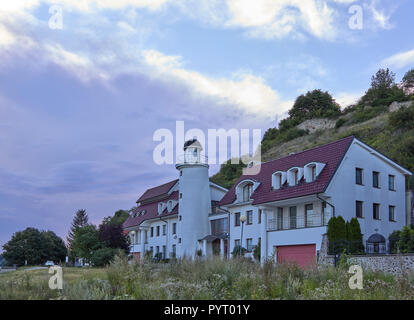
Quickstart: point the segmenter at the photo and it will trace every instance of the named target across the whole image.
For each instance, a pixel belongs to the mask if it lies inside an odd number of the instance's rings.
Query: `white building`
[[[208,166],[200,157],[201,147],[196,140],[185,144],[185,162],[175,165],[179,171],[179,179],[145,192],[138,201],[139,205],[133,216],[126,221],[124,227],[129,233],[133,244],[131,251],[137,258],[144,252],[152,249],[153,253],[162,252],[164,257],[169,257],[170,252],[175,252],[178,257],[194,257],[198,249],[205,256],[216,254],[228,257],[238,243],[248,250],[246,256],[251,256],[254,246],[261,244],[261,259],[294,260],[303,266],[314,261],[321,247],[322,237],[327,231],[327,223],[333,215],[340,215],[346,220],[356,217],[360,224],[368,252],[384,252],[387,248],[387,239],[390,233],[403,227],[406,223],[406,177],[412,173],[352,136],[331,143],[261,164],[260,173],[253,175],[244,174],[229,191],[210,182],[208,178]]]

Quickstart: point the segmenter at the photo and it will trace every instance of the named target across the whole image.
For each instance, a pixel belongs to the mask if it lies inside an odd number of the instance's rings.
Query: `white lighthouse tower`
[[[178,229],[181,241],[177,246],[178,256],[194,257],[198,248],[198,241],[208,234],[209,224],[208,216],[211,212],[211,202],[210,185],[208,172],[209,166],[205,158],[201,155],[202,147],[198,140],[193,139],[185,142],[184,147],[184,159],[176,164],[176,169],[180,171],[179,178],[179,210]]]

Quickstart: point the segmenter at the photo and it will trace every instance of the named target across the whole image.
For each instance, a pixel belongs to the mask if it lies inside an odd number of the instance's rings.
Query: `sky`
[[[0,2],[0,252],[13,233],[29,227],[53,231],[65,239],[75,212],[79,209],[86,209],[91,222],[96,224],[119,209],[130,209],[145,189],[178,178],[174,165],[157,165],[153,159],[154,148],[160,143],[153,140],[155,130],[166,128],[175,133],[176,121],[184,121],[185,129],[261,129],[263,133],[286,115],[297,96],[313,89],[328,90],[343,108],[353,103],[369,88],[371,76],[380,68],[390,67],[399,82],[406,71],[414,66],[413,1],[407,0],[254,0],[16,0]],[[219,165],[211,165],[210,176],[219,170]]]

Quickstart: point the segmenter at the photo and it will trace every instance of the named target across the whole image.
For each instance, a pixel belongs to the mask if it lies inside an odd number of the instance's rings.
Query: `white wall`
[[[363,201],[363,218],[358,218],[364,238],[364,245],[367,238],[378,230],[377,232],[388,238],[389,234],[395,230],[400,230],[405,224],[406,217],[405,196],[405,177],[400,171],[386,163],[385,161],[373,155],[367,150],[354,142],[350,147],[326,192],[331,198],[331,202],[336,206],[336,216],[341,215],[346,221],[356,216],[355,201]],[[363,168],[363,186],[355,184],[355,167]],[[380,189],[372,187],[372,171],[380,172],[379,185],[380,183]],[[373,219],[373,203],[380,203],[380,220]],[[388,205],[395,205],[395,214],[396,222],[389,222]],[[395,175],[395,191],[388,190],[388,174]]]

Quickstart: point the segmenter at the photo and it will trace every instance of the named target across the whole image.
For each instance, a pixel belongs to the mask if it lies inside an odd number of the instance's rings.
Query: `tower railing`
[[[208,157],[203,155],[200,155],[196,157],[192,157],[187,155],[181,155],[176,157],[176,164],[208,164]]]

